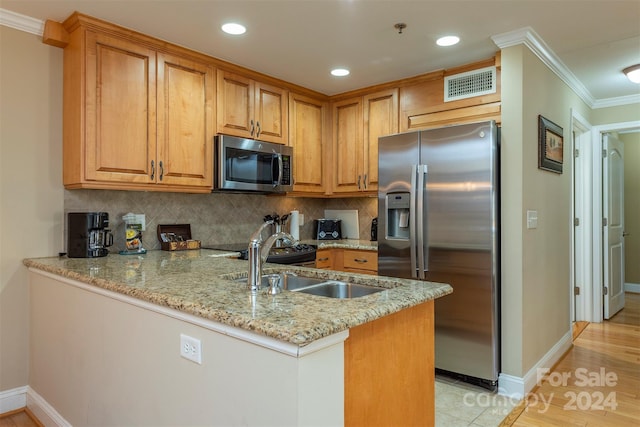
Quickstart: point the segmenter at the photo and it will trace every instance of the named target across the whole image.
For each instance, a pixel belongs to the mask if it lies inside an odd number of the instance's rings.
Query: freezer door
[[[408,133],[388,136],[379,138],[379,150],[378,247],[378,269],[380,275],[405,278],[418,277],[415,265],[415,240],[410,231],[415,213],[415,203],[411,204],[412,173],[417,165],[419,157],[419,132]]]

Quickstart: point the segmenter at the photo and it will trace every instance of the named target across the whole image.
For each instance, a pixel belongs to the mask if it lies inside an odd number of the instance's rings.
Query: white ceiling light
[[[636,83],[640,83],[640,64],[636,64],[636,65],[631,66],[624,69],[623,72],[631,82]]]
[[[235,23],[224,23],[221,28],[225,33],[233,35],[240,35],[245,33],[246,29],[243,25]]]
[[[451,46],[456,44],[460,41],[459,37],[455,36],[445,36],[440,38],[436,41],[437,45],[442,46]]]
[[[336,68],[331,71],[331,74],[334,76],[341,77],[346,76],[350,74],[350,72],[348,69],[340,68]]]

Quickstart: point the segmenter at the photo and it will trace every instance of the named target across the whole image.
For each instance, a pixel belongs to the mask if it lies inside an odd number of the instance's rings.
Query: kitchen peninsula
[[[287,270],[310,276],[381,287],[386,290],[355,299],[334,299],[287,291],[274,296],[261,293],[253,297],[237,279],[247,275],[247,262],[229,258],[229,253],[210,250],[175,252],[152,251],[140,256],[111,255],[92,259],[46,258],[24,260],[30,271],[31,313],[31,387],[65,420],[73,425],[317,425],[432,424],[434,408],[433,337],[433,300],[452,292],[449,285],[265,263],[264,273]],[[197,339],[201,348],[201,365],[180,356],[181,334]]]

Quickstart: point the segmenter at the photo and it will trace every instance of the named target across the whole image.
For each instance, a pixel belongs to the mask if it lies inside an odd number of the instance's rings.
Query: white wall
[[[63,187],[62,183],[62,50],[42,44],[40,37],[0,25],[0,392],[28,385],[28,299],[27,270],[22,264],[23,258],[56,255],[62,248]]]

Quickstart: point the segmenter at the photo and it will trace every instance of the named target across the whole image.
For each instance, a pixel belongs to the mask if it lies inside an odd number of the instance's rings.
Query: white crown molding
[[[630,95],[612,98],[600,99],[595,101],[592,107],[593,109],[612,107],[625,105],[636,104],[640,104],[640,94],[636,94],[634,95]]]
[[[595,104],[596,100],[584,86],[536,32],[532,27],[525,27],[520,29],[495,35],[491,37],[495,44],[501,49],[521,44],[526,46],[551,70],[563,81],[588,105],[592,108]]]
[[[0,8],[0,25],[2,25],[19,30],[40,36],[43,36],[44,25],[43,21],[24,15]]]
[[[525,27],[520,29],[491,36],[497,46],[502,49],[520,44],[524,44],[550,69],[563,81],[592,109],[612,107],[640,103],[640,94],[603,99],[595,99],[587,89],[568,68],[535,31],[532,27]]]

